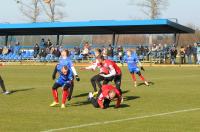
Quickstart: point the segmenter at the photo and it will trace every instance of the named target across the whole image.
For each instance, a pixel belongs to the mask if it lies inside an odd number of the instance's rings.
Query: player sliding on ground
[[[136,76],[135,78],[135,73],[138,74],[138,75],[142,81],[143,81],[145,85],[149,86],[149,84],[145,79],[141,73],[139,68],[138,68],[137,64],[140,66],[141,70],[145,71],[144,70],[144,69],[141,63],[138,58],[137,54],[136,53],[131,51],[132,50],[127,50],[127,56],[128,56],[125,60],[127,63],[129,71],[131,74],[132,78],[134,82],[134,86],[137,87]]]
[[[59,74],[59,76],[58,78],[55,82],[52,88],[52,93],[54,98],[54,102],[50,105],[51,107],[58,106],[59,104],[58,98],[58,94],[57,89],[60,87],[62,87],[62,103],[61,108],[65,108],[66,98],[68,97],[69,93],[69,91],[72,85],[71,86],[73,78],[73,72],[72,74],[71,70],[69,70],[67,66],[65,66],[61,67],[57,66],[57,70]]]
[[[115,108],[121,107],[120,106],[120,105],[123,99],[118,89],[115,87],[111,85],[105,84],[107,85],[103,85],[102,87],[102,91],[100,95],[96,98],[94,98],[92,92],[90,92],[88,98],[89,100],[95,108],[99,108],[100,107],[101,109],[105,109],[108,108],[111,101],[116,99],[116,103]]]

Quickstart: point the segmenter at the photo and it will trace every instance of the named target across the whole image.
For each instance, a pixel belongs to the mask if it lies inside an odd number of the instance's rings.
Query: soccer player
[[[116,108],[120,107],[120,105],[123,99],[121,95],[119,90],[115,87],[111,85],[109,85],[105,84],[107,85],[102,85],[102,91],[100,95],[99,95],[97,99],[94,98],[92,93],[90,91],[88,98],[89,100],[95,108],[101,107],[99,108],[104,109],[108,108],[111,101],[117,99],[117,101],[115,107]]]
[[[99,68],[100,71],[99,74],[95,75],[90,79],[92,86],[94,90],[93,96],[94,94],[94,96],[98,94],[98,92],[96,84],[97,84],[100,90],[102,86],[101,81],[102,80],[104,80],[104,76],[103,78],[100,74],[105,74],[105,75],[109,73],[108,69],[107,69],[101,65],[100,64],[97,59],[92,63],[93,64],[89,66],[84,68],[81,68],[81,70],[91,70],[93,71],[97,68]],[[95,57],[99,56],[100,54],[101,56],[101,51],[100,49],[96,49],[95,52]]]
[[[104,76],[103,80],[97,80],[99,81],[103,81],[103,84],[108,84],[108,82],[114,80],[116,87],[120,92],[120,93],[122,92],[120,88],[121,86],[121,80],[122,74],[121,70],[117,65],[116,63],[110,60],[106,59],[105,60],[103,56],[98,56],[97,59],[100,65],[105,68],[109,70],[109,73],[105,75],[106,74],[100,74],[103,78]]]
[[[2,89],[2,93],[6,95],[9,94],[11,94],[9,93],[11,92],[6,90],[4,82],[0,74],[0,86]]]
[[[141,63],[138,58],[137,54],[136,53],[131,51],[132,50],[127,50],[127,58],[125,60],[127,63],[129,71],[131,74],[132,78],[134,82],[134,86],[137,87],[137,84],[135,74],[137,74],[144,83],[145,85],[149,86],[149,84],[145,79],[141,73],[139,68],[138,68],[137,64],[140,66],[141,70],[145,71],[144,70],[144,69]]]
[[[61,53],[61,60],[60,58],[59,62],[56,67],[55,68],[52,76],[53,80],[56,78],[57,68],[57,66],[59,67],[68,66],[69,70],[71,70],[77,81],[80,81],[80,79],[73,64],[73,63],[68,56],[69,56],[69,51],[67,50],[63,50]],[[68,98],[68,101],[71,100],[72,95],[74,86],[74,81],[72,81],[72,84]]]
[[[70,88],[71,88],[73,79],[73,74],[71,70],[68,70],[70,69],[66,66],[61,67],[57,66],[57,70],[59,74],[59,76],[58,78],[55,82],[52,88],[52,93],[54,98],[54,102],[49,106],[53,107],[59,105],[58,96],[57,88],[58,89],[60,87],[62,87],[62,103],[61,108],[65,108],[66,98],[68,97]]]

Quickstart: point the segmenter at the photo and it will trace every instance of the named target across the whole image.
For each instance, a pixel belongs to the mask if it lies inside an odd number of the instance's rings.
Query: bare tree
[[[142,9],[142,10],[146,16],[147,15],[150,19],[155,19],[160,17],[162,13],[162,11],[166,9],[168,5],[169,5],[168,0],[141,0],[137,5],[143,8]],[[150,47],[153,43],[153,35],[149,35],[149,41]]]
[[[63,2],[60,0],[40,0],[40,3],[42,6],[46,15],[47,15],[50,21],[52,22],[62,19],[64,17],[64,13],[62,11],[65,6],[64,2]]]
[[[20,7],[20,11],[23,12],[21,13],[31,20],[31,22],[37,22],[38,20],[38,18],[40,14],[39,0],[29,0],[31,1],[23,0],[15,0]]]
[[[161,15],[162,11],[166,9],[168,5],[169,5],[168,0],[142,0],[142,2],[138,3],[138,6],[142,7],[143,12],[151,19],[155,19],[159,17]]]

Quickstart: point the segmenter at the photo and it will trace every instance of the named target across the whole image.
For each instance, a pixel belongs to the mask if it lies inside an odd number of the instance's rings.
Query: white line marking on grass
[[[122,119],[109,121],[100,122],[96,122],[85,124],[78,125],[66,127],[54,129],[47,130],[45,131],[40,131],[43,132],[52,132],[65,130],[79,128],[87,127],[92,126],[102,125],[115,123],[127,121],[134,120],[142,119],[146,118],[157,117],[162,116],[175,114],[180,113],[189,112],[196,111],[200,110],[200,108],[192,108],[194,109],[189,109],[176,111],[164,113],[150,115],[135,117]]]

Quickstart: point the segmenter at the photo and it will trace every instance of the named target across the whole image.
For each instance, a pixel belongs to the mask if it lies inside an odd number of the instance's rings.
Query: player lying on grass
[[[109,105],[112,100],[116,100],[116,103],[115,108],[121,107],[120,106],[120,105],[123,99],[118,89],[115,87],[111,85],[105,84],[107,85],[102,85],[102,91],[100,95],[96,98],[93,96],[92,92],[90,92],[88,98],[89,100],[95,108],[99,108],[100,107],[101,109],[105,109],[109,107]]]
[[[122,74],[121,70],[114,61],[106,59],[103,59],[105,58],[101,55],[97,57],[97,59],[99,63],[99,66],[100,64],[102,68],[103,67],[109,70],[109,73],[105,75],[106,74],[100,74],[103,78],[104,76],[103,80],[101,77],[99,80],[96,81],[103,81],[103,84],[107,84],[111,81],[114,80],[114,82],[116,86],[116,87],[120,92],[121,94],[122,92],[120,86],[121,88],[121,80]]]
[[[71,70],[77,81],[80,81],[80,79],[73,64],[73,63],[68,56],[69,56],[69,51],[67,50],[63,50],[61,53],[61,60],[60,58],[59,62],[56,67],[55,68],[52,76],[53,80],[56,78],[57,68],[57,66],[59,67],[68,66],[69,70]],[[70,92],[68,97],[68,101],[71,100],[72,95],[74,86],[74,80],[72,80],[72,82]]]
[[[102,86],[101,81],[98,80],[104,80],[104,76],[103,78],[100,74],[107,74],[109,73],[108,69],[105,69],[107,68],[101,66],[98,61],[97,59],[92,63],[93,64],[87,67],[79,69],[82,70],[89,70],[93,71],[97,69],[95,68],[99,68],[100,71],[99,74],[95,75],[90,79],[92,86],[94,90],[93,96],[94,94],[94,96],[98,94],[98,92],[96,84],[97,84],[100,90]],[[101,56],[101,51],[100,49],[96,49],[95,52],[95,57],[99,56],[100,54]]]
[[[65,108],[66,98],[68,97],[70,88],[71,88],[73,79],[73,74],[70,69],[66,66],[61,67],[57,66],[57,70],[59,74],[59,75],[58,79],[55,82],[52,88],[52,93],[54,98],[54,102],[50,105],[51,107],[59,105],[58,94],[57,89],[60,87],[62,87],[62,103],[61,108]]]
[[[2,89],[2,93],[6,95],[9,94],[10,94],[10,92],[6,90],[4,82],[0,74],[0,86]]]
[[[143,70],[144,72],[144,69],[141,63],[138,58],[137,54],[136,53],[131,51],[132,50],[127,50],[127,58],[125,60],[127,63],[129,71],[131,74],[132,78],[134,82],[134,86],[137,87],[137,84],[135,74],[136,73],[144,83],[145,85],[149,86],[149,84],[145,79],[141,73],[140,70],[137,65],[139,65],[142,71]]]

